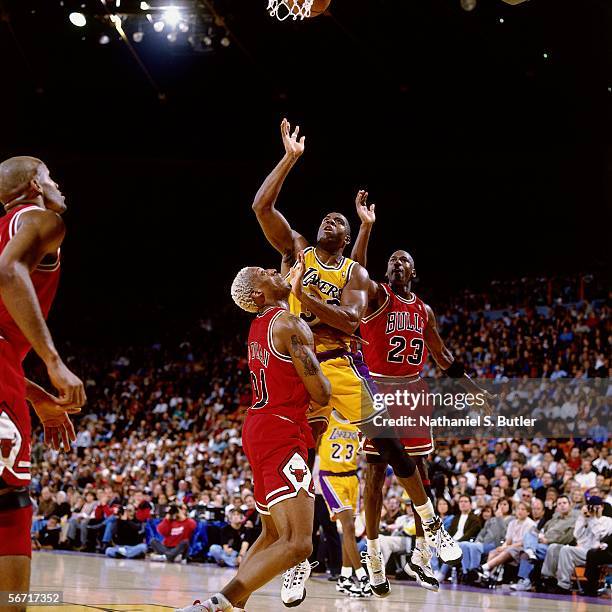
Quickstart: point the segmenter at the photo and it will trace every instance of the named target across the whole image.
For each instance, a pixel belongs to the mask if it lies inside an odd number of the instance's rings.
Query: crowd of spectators
[[[164,562],[182,562],[195,558],[236,568],[261,528],[252,495],[252,474],[241,446],[240,433],[244,411],[251,399],[245,347],[248,321],[232,312],[224,312],[190,330],[185,340],[125,349],[112,355],[73,348],[70,362],[81,372],[87,388],[88,404],[76,420],[77,441],[67,454],[44,447],[40,428],[34,430],[32,496],[35,503],[33,547],[105,552],[110,557],[145,557]],[[440,515],[465,552],[457,580],[482,584],[499,577],[499,568],[514,567],[519,591],[539,584],[536,576],[553,577],[559,588],[568,589],[567,572],[570,563],[586,564],[589,545],[605,563],[605,529],[588,536],[574,531],[610,515],[612,458],[608,440],[611,389],[595,394],[562,388],[557,395],[548,393],[537,403],[542,413],[567,423],[560,435],[491,439],[447,440],[429,457]],[[443,340],[474,375],[501,383],[509,377],[609,383],[610,307],[605,295],[580,302],[580,283],[562,284],[558,295],[550,282],[536,281],[492,284],[487,293],[468,293],[446,307],[434,304]],[[387,558],[394,564],[410,549],[414,526],[410,509],[391,473],[387,479],[381,531]],[[335,526],[321,525],[314,536],[320,540],[315,552],[331,573],[337,571],[338,541],[328,535]],[[437,567],[439,579],[446,579],[450,568]],[[440,376],[431,362],[425,374]],[[215,527],[202,536],[201,524]],[[582,551],[564,552],[569,545]]]

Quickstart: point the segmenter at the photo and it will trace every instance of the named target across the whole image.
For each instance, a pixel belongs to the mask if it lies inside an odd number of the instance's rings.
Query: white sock
[[[432,522],[435,518],[435,512],[431,500],[427,499],[427,501],[425,504],[418,506],[414,505],[414,509],[419,515],[423,523],[428,523]]]
[[[359,567],[359,568],[355,570],[356,576],[360,581],[368,575],[366,571],[363,567]]]
[[[366,540],[367,542],[367,551],[369,555],[375,554],[380,552],[380,546],[379,539],[377,538],[372,540],[368,539]]]
[[[347,567],[343,566],[341,569],[341,576],[347,578],[351,578],[353,573],[353,568],[351,567]]]
[[[486,562],[482,565],[482,569],[485,571],[488,571],[489,569],[488,563]]]

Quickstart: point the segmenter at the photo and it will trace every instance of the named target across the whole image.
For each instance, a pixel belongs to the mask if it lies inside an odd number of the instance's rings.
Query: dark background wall
[[[129,340],[151,333],[170,319],[184,321],[229,304],[228,290],[235,271],[246,264],[276,265],[279,259],[261,235],[250,209],[254,192],[282,153],[278,124],[283,116],[301,124],[308,148],[286,185],[278,205],[297,229],[313,240],[320,217],[330,209],[346,212],[357,231],[352,199],[358,187],[368,188],[379,213],[370,268],[379,277],[391,249],[408,248],[415,256],[423,287],[436,287],[436,295],[485,284],[493,278],[590,270],[604,275],[609,247],[611,180],[610,108],[612,101],[612,6],[600,0],[532,0],[518,7],[482,0],[472,13],[461,11],[458,0],[333,0],[331,15],[303,23],[277,23],[265,14],[265,0],[216,0],[213,5],[228,26],[231,46],[200,55],[148,33],[135,48],[155,83],[153,87],[124,44],[105,25],[92,19],[83,30],[71,26],[66,15],[83,4],[50,0],[2,0],[6,20],[0,24],[2,82],[0,155],[31,154],[45,159],[68,197],[64,275],[53,323],[61,336],[83,340]],[[111,34],[110,45],[97,44],[101,31]],[[87,10],[99,10],[99,2],[88,2]]]

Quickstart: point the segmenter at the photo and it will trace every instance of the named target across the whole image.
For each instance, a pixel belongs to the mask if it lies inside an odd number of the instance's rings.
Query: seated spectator
[[[491,500],[491,495],[487,494],[485,485],[477,484],[475,490],[475,495],[471,499],[472,508],[477,514],[481,512],[482,508],[490,504]]]
[[[436,506],[436,513],[440,518],[445,528],[448,529],[455,515],[450,514],[450,506],[448,501],[444,498],[441,497],[437,499]]]
[[[72,546],[76,546],[77,536],[79,534],[79,549],[85,550],[87,539],[87,529],[89,522],[95,518],[95,511],[98,503],[95,494],[93,490],[89,490],[85,496],[85,502],[79,511],[75,512],[69,520],[68,524],[67,537],[69,542]]]
[[[599,595],[598,591],[601,566],[612,565],[612,535],[608,535],[602,539],[598,546],[589,550],[586,555],[585,574],[587,581],[583,588],[584,595],[595,597]]]
[[[537,521],[534,530],[525,535],[523,542],[524,550],[521,554],[518,575],[519,579],[516,584],[511,585],[511,589],[519,591],[529,591],[532,586],[531,577],[534,567],[534,560],[544,560],[550,544],[569,544],[574,538],[573,533],[578,513],[572,509],[569,498],[564,495],[557,498],[556,511],[552,518],[541,527]]]
[[[560,594],[570,594],[571,577],[575,567],[585,564],[587,554],[590,549],[598,548],[602,540],[612,533],[612,518],[603,516],[603,501],[598,497],[591,497],[587,505],[582,506],[581,512],[576,521],[573,533],[576,542],[574,546],[558,544],[551,544],[548,548],[542,569],[542,578],[546,585],[546,590]]]
[[[535,522],[529,517],[530,510],[530,506],[524,502],[520,502],[517,506],[515,520],[509,523],[505,541],[506,542],[489,553],[488,560],[481,567],[481,575],[485,580],[490,578],[490,571],[499,565],[506,563],[510,561],[518,562],[520,554],[523,549],[523,537],[535,526]]]
[[[574,478],[581,488],[583,492],[596,486],[596,473],[592,469],[592,464],[590,460],[584,460],[582,463],[582,467],[581,472],[576,474]]]
[[[128,505],[125,509],[124,507],[118,517],[115,530],[112,541],[114,545],[107,548],[105,552],[106,556],[113,558],[144,558],[148,547],[144,541],[144,525],[135,517],[135,509],[133,505]]]
[[[500,499],[494,514],[492,507],[485,507],[481,515],[484,525],[478,533],[474,541],[463,541],[458,544],[463,552],[462,563],[462,582],[475,582],[478,577],[476,570],[480,567],[483,554],[488,554],[505,541],[509,522],[513,520],[510,503],[507,499]]]
[[[468,542],[477,536],[481,528],[481,522],[478,516],[472,510],[472,504],[471,497],[467,495],[461,495],[459,499],[459,514],[455,515],[449,527],[448,532],[456,542]],[[438,568],[439,563],[438,559],[435,555],[432,559],[432,569],[436,572],[435,577],[439,582],[443,582],[449,569],[449,565],[443,564]]]
[[[165,517],[161,523],[157,526],[158,533],[164,537],[162,542],[156,539],[151,540],[150,545],[154,552],[151,556],[151,561],[170,562],[174,562],[179,563],[185,559],[186,562],[190,539],[197,526],[196,522],[187,516],[187,507],[183,504],[171,504]]]
[[[229,524],[222,529],[221,536],[221,544],[214,544],[210,546],[209,554],[219,566],[238,567],[242,561],[246,553],[249,546],[249,542],[247,538],[247,530],[243,524],[243,513],[239,510],[235,509],[230,512],[229,519]]]
[[[55,549],[59,548],[60,542],[61,527],[59,517],[55,515],[51,515],[47,521],[45,526],[40,529],[35,535],[33,541],[33,548],[36,550]]]
[[[143,491],[137,490],[134,494],[133,504],[135,511],[135,519],[143,523],[144,523],[152,517],[154,507],[150,500],[150,496],[146,495]]]

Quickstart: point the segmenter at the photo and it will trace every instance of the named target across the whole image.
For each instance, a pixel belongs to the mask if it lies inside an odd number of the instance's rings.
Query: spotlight
[[[145,34],[141,31],[136,31],[138,32],[134,32],[132,36],[134,42],[138,43],[142,42],[144,35]]]
[[[110,43],[110,39],[108,35],[104,34],[99,38],[99,44],[102,45],[106,45]]]
[[[500,18],[499,21],[500,24],[503,24],[504,23],[504,19],[502,18]]]
[[[165,25],[163,21],[158,21],[153,24],[153,26],[154,30],[159,33],[163,31]]]
[[[167,34],[167,40],[171,43],[172,43],[176,42],[177,38],[177,36],[176,32],[171,32]]]
[[[230,45],[230,40],[227,36],[223,36],[225,37],[221,38],[220,43],[223,47],[229,47]]]
[[[72,24],[78,27],[82,27],[86,25],[86,18],[84,14],[78,12],[74,12],[69,15],[69,19]]]
[[[165,23],[172,27],[176,26],[180,20],[181,17],[179,9],[175,7],[170,7],[163,13],[162,18]]]
[[[212,38],[209,36],[204,36],[202,40],[205,45],[207,46],[211,46],[212,44]]]
[[[182,21],[178,24],[178,27],[179,31],[183,33],[187,33],[189,30],[189,26],[186,22]]]
[[[548,59],[549,56],[548,53],[544,52],[543,54],[543,58],[546,59]]]
[[[150,9],[150,5],[146,2],[144,1],[140,3],[140,9],[144,11],[148,10]]]

